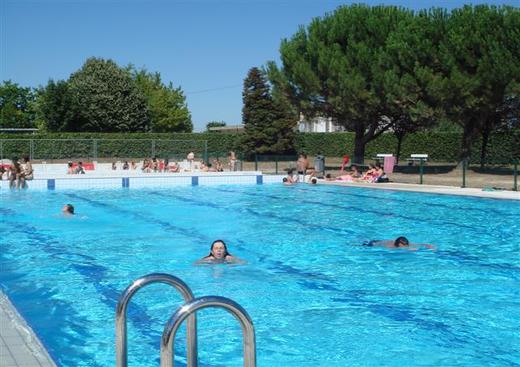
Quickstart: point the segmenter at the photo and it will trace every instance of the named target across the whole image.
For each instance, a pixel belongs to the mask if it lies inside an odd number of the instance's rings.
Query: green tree
[[[250,69],[244,82],[244,86],[242,95],[243,99],[243,103],[242,116],[245,132],[243,140],[243,147],[245,152],[254,154],[259,153],[261,154],[269,152],[273,141],[272,137],[267,134],[266,130],[273,118],[273,105],[266,79],[262,72],[259,68],[254,67]]]
[[[226,122],[222,121],[211,121],[206,124],[206,131],[208,132],[212,132],[210,129],[210,128],[215,127],[223,127],[227,125]]]
[[[34,105],[34,94],[31,88],[27,88],[21,87],[17,84],[10,81],[4,81],[0,86],[0,127],[7,128],[30,128],[34,127],[35,118]]]
[[[497,114],[506,99],[507,91],[512,89],[512,84],[518,84],[520,80],[520,45],[518,41],[520,25],[520,9],[511,7],[498,7],[483,5],[465,6],[460,9],[454,9],[449,18],[445,35],[440,46],[440,59],[445,77],[443,88],[439,89],[439,99],[443,102],[445,111],[450,119],[460,124],[463,129],[462,146],[460,157],[461,161],[470,159],[471,147],[475,139],[483,132],[489,132],[494,120],[498,121]]]
[[[363,161],[366,144],[391,128],[393,122],[385,105],[389,91],[384,87],[391,76],[385,75],[387,59],[386,55],[388,39],[401,22],[411,17],[411,13],[396,7],[354,5],[347,7],[339,7],[335,12],[313,20],[307,28],[302,28],[290,39],[283,40],[280,48],[283,78],[287,82],[278,84],[290,102],[308,117],[320,115],[331,117],[351,131],[355,132],[354,161],[359,162]],[[272,62],[267,65],[271,75],[278,73],[276,65]],[[277,79],[271,80],[276,84]]]
[[[283,99],[273,99],[266,77],[265,72],[253,66],[249,71],[244,83],[243,98],[243,108],[242,113],[245,132],[244,137],[242,142],[244,151],[250,154],[281,154],[293,151],[294,141],[294,128],[296,121],[290,111]]]
[[[112,61],[98,58],[89,58],[80,70],[71,75],[68,82],[73,103],[78,112],[70,126],[77,127],[79,131],[100,132],[117,132],[150,131],[150,119],[145,98],[127,72]]]
[[[147,100],[147,104],[151,119],[151,130],[154,132],[192,132],[193,128],[191,119],[191,115],[188,109],[185,96],[181,88],[174,88],[172,83],[166,85],[162,82],[160,73],[156,72],[154,73],[148,72],[146,69],[136,70],[131,64],[127,69],[130,73],[138,88]]]
[[[446,11],[441,9],[433,9],[429,11],[422,11],[416,14],[410,12],[406,12],[395,28],[387,37],[382,66],[384,70],[382,84],[383,88],[379,89],[381,105],[380,109],[381,113],[392,125],[393,132],[397,139],[396,157],[399,161],[402,143],[406,135],[425,129],[431,128],[438,120],[443,118],[444,112],[435,98],[434,93],[442,79],[437,60],[438,48],[439,43],[443,36],[447,15]]]
[[[36,102],[37,110],[37,120],[41,123],[40,127],[50,132],[71,131],[80,131],[81,127],[73,124],[77,122],[75,106],[68,85],[67,81],[59,81],[55,82],[51,79],[45,87],[40,88],[37,92]]]

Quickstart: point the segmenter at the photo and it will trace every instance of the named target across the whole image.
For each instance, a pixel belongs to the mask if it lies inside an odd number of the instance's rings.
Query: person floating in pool
[[[65,216],[71,216],[75,215],[75,210],[73,205],[71,204],[65,204],[62,209],[62,214]]]
[[[245,261],[233,256],[228,252],[226,244],[221,240],[217,240],[212,243],[209,254],[196,262],[196,264],[227,264],[225,263],[232,264],[245,264]]]
[[[410,250],[414,251],[420,248],[425,248],[434,250],[436,246],[429,244],[411,244],[407,238],[402,235],[394,240],[372,240],[363,244],[363,246],[374,247],[384,247],[390,249],[404,248]]]

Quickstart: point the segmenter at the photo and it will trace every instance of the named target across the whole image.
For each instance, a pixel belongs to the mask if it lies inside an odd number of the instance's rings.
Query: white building
[[[298,132],[332,132],[345,131],[344,127],[339,125],[335,123],[331,117],[325,118],[327,117],[317,117],[307,120],[303,114],[300,114],[300,119],[298,123]]]

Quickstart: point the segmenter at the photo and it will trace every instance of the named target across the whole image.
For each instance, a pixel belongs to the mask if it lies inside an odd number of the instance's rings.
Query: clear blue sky
[[[281,39],[289,37],[302,25],[307,25],[312,18],[323,15],[350,1],[318,0],[193,0],[189,1],[123,0],[0,0],[0,80],[11,80],[23,86],[35,87],[46,84],[49,79],[67,79],[71,73],[79,69],[87,58],[93,56],[112,59],[122,66],[132,63],[137,66],[160,72],[164,81],[181,87],[185,92],[196,132],[203,130],[208,121],[223,120],[230,124],[241,123],[242,93],[241,83],[250,67],[264,65],[267,60],[279,60],[278,49]],[[439,1],[371,1],[364,2],[373,5],[384,3],[417,9],[437,6],[451,8],[467,3],[478,3],[518,5],[520,0],[476,1],[443,0]]]

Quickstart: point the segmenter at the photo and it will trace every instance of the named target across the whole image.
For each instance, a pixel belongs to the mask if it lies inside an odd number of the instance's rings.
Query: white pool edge
[[[4,352],[0,358],[1,366],[38,367],[56,367],[55,363],[44,346],[28,323],[20,314],[4,292],[0,289],[0,318],[1,322],[0,333],[0,345]]]
[[[388,190],[416,192],[433,194],[450,195],[464,196],[485,198],[509,200],[520,200],[520,192],[506,190],[490,191],[483,191],[482,189],[474,188],[463,188],[450,186],[409,184],[399,183],[360,183],[350,182],[330,181],[320,180],[319,184],[338,186]]]

